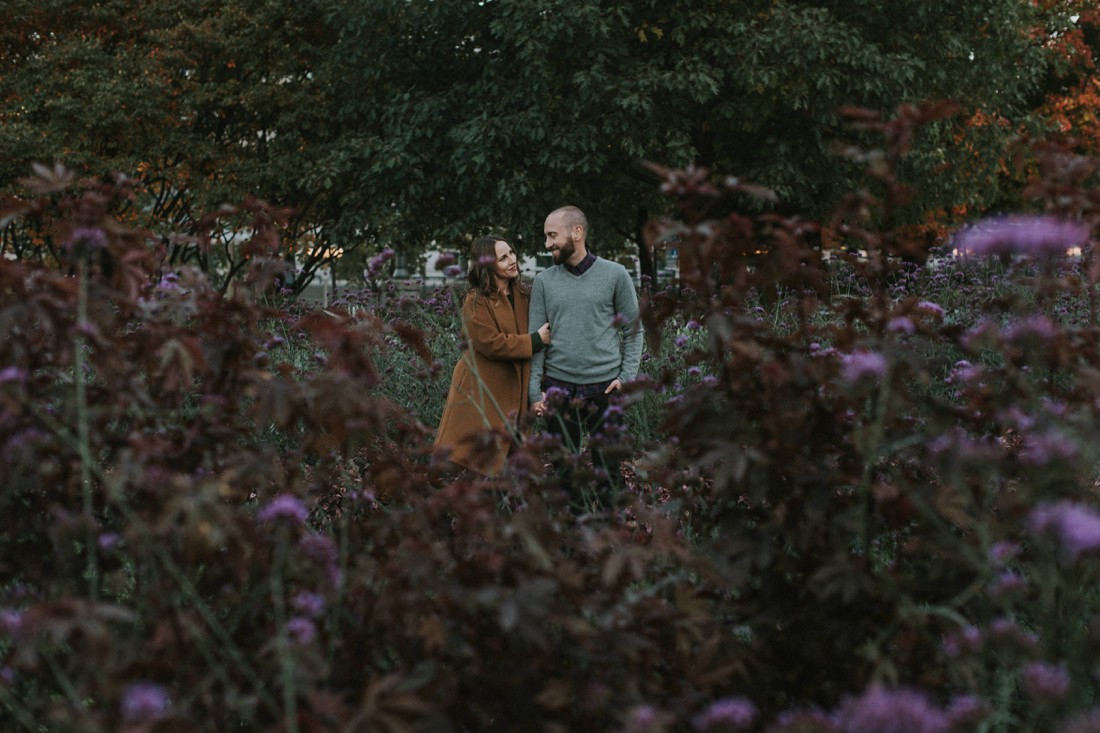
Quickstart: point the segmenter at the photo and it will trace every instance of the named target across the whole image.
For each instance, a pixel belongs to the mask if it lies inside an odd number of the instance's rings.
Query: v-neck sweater
[[[620,264],[599,257],[580,277],[561,265],[556,265],[540,272],[534,280],[529,316],[529,332],[549,321],[552,336],[550,344],[532,357],[529,396],[532,402],[542,398],[542,375],[574,384],[590,384],[618,379],[625,383],[637,377],[642,351],[642,333],[639,326],[639,310],[637,293],[628,271]]]

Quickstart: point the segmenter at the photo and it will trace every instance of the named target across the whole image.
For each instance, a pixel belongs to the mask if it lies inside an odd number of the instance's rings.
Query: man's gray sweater
[[[579,276],[570,273],[564,265],[556,265],[539,273],[534,280],[529,315],[529,333],[549,321],[551,330],[551,344],[532,358],[529,396],[532,403],[543,398],[541,384],[543,376],[577,384],[591,384],[618,379],[625,383],[636,378],[640,364],[643,343],[639,320],[638,296],[626,267],[598,257],[590,268]]]

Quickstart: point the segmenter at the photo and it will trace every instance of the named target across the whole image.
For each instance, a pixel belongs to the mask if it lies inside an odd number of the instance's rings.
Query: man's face
[[[559,264],[568,260],[575,253],[575,247],[573,234],[567,226],[564,220],[564,214],[559,213],[548,216],[544,224],[545,248],[550,251],[555,264]]]

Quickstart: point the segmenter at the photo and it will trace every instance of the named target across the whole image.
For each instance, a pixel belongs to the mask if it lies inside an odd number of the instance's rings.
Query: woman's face
[[[505,280],[511,280],[519,277],[518,261],[513,249],[508,243],[498,240],[495,244],[495,253],[494,274],[498,279]]]

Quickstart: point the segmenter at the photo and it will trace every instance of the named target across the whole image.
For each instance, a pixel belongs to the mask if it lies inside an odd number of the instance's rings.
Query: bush
[[[903,265],[904,233],[849,215],[845,231],[871,245],[868,257],[823,258],[808,224],[711,205],[758,193],[735,183],[720,188],[700,171],[665,172],[682,216],[652,232],[679,240],[682,288],[643,294],[647,373],[626,395],[635,446],[623,512],[575,514],[548,467],[561,458],[531,423],[530,439],[497,480],[458,477],[431,454],[431,435],[458,346],[455,302],[444,292],[413,297],[382,285],[351,294],[328,309],[276,307],[275,215],[255,201],[243,207],[256,219],[247,279],[225,296],[191,270],[170,271],[157,245],[113,217],[128,184],[39,179],[16,213],[41,217],[67,258],[57,267],[0,263],[3,518],[0,533],[0,700],[4,725],[31,730],[698,731],[1093,730],[1100,620],[1096,590],[1100,513],[1096,506],[1098,360],[1093,254],[948,259],[923,269]],[[1023,250],[1051,228],[1051,220],[1025,219],[999,234],[1003,247]],[[1059,213],[1092,223],[1095,213],[1084,190]],[[702,209],[735,212],[706,220]]]

